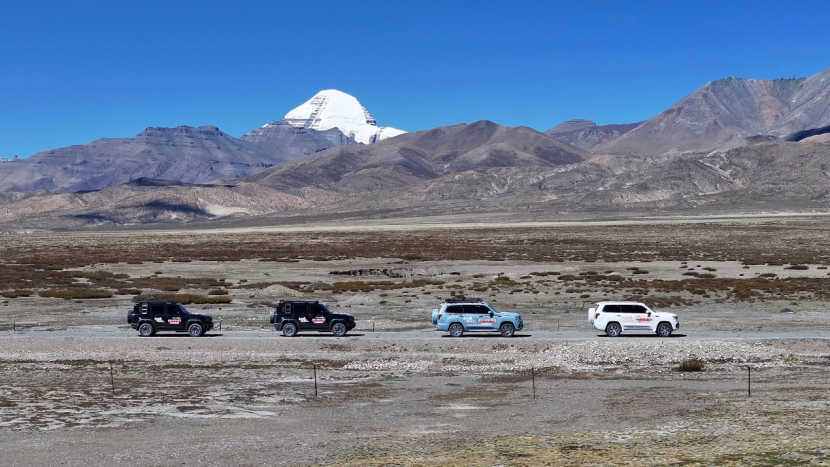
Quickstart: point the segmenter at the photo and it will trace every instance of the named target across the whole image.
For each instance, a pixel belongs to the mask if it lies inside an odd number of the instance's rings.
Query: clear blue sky
[[[484,119],[511,126],[525,125],[543,131],[568,118],[589,118],[601,124],[632,122],[650,118],[709,81],[729,76],[766,79],[810,76],[830,66],[830,2],[824,1],[563,1],[321,1],[228,1],[8,0],[0,3],[0,157],[25,157],[46,149],[86,143],[102,137],[132,137],[148,126],[214,125],[235,137],[277,119],[321,90],[335,88],[356,96],[382,125],[413,131]]]

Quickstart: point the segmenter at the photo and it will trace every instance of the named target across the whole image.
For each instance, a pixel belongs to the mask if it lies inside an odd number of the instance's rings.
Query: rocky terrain
[[[807,78],[778,79],[770,81],[729,77],[711,82],[687,96],[661,113],[614,139],[598,145],[592,150],[598,154],[652,154],[679,153],[690,151],[722,150],[745,145],[758,137],[783,138],[792,133],[827,126],[830,122],[830,68]]]
[[[247,179],[201,186],[167,182],[139,181],[95,192],[28,195],[8,192],[0,209],[0,225],[7,229],[42,228],[48,229],[207,221],[216,226],[302,222],[318,219],[396,217],[483,214],[516,221],[543,220],[613,214],[698,213],[725,213],[779,210],[824,211],[830,188],[830,174],[827,164],[830,142],[764,142],[720,152],[656,156],[595,157],[580,161],[584,155],[541,144],[527,153],[500,142],[498,135],[521,131],[545,143],[552,141],[531,130],[493,126],[492,137],[466,146],[428,145],[423,141],[435,142],[434,131],[409,134],[368,147],[338,148],[270,169]],[[488,167],[469,168],[472,160],[487,160]],[[451,127],[454,132],[471,130],[466,127]]]
[[[0,190],[30,192],[39,190],[69,192],[94,191],[128,182],[140,178],[149,178],[192,183],[202,183],[218,179],[237,178],[254,174],[281,162],[344,144],[356,144],[335,130],[326,132],[296,128],[276,122],[237,139],[212,126],[164,128],[149,128],[133,138],[105,138],[88,144],[46,151],[27,158],[5,163],[0,168]]]
[[[598,125],[593,121],[581,119],[576,119],[563,122],[544,132],[546,134],[558,140],[589,151],[600,144],[616,139],[643,123],[620,124]]]

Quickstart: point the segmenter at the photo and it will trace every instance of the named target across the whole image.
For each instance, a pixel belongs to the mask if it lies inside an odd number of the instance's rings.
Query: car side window
[[[489,314],[491,311],[488,307],[481,305],[476,305],[476,313],[479,314]]]
[[[647,309],[644,306],[640,305],[634,305],[632,306],[633,310],[633,313],[647,313]]]
[[[153,316],[163,316],[165,313],[165,305],[161,304],[152,304],[154,305],[150,305],[150,315]]]
[[[620,305],[604,305],[602,311],[604,313],[619,313],[621,312],[620,307]]]
[[[463,305],[463,310],[464,314],[476,314],[478,313],[477,306],[475,305]]]
[[[325,309],[319,304],[310,304],[309,306],[311,313],[317,316],[325,314]]]
[[[463,312],[463,307],[460,305],[451,305],[446,308],[446,313],[449,314],[462,314]]]
[[[168,305],[167,308],[167,314],[171,316],[180,316],[183,314],[179,306],[175,305]]]
[[[295,316],[304,316],[308,314],[308,304],[304,303],[295,303],[293,306],[293,311]]]

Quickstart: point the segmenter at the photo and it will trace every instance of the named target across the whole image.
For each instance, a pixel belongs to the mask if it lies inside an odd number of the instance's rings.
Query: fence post
[[[317,376],[316,368],[316,364],[314,365],[313,366],[314,377],[314,381],[315,397],[319,396],[318,395]]]
[[[113,366],[112,361],[109,361],[110,371],[111,379],[111,383],[112,393],[113,399],[115,396],[114,377]]]
[[[748,397],[751,397],[751,367],[747,365],[747,372],[748,370],[747,377],[747,385]]]
[[[218,331],[221,331],[222,325],[222,319],[220,319],[219,322]]]
[[[532,381],[533,395],[533,399],[536,399],[535,377],[535,370],[532,366],[531,368]]]

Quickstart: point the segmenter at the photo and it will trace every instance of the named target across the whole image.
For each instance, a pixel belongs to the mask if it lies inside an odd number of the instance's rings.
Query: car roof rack
[[[454,298],[449,298],[444,300],[445,303],[484,303],[484,300],[480,298],[470,298],[460,297],[456,297]]]

